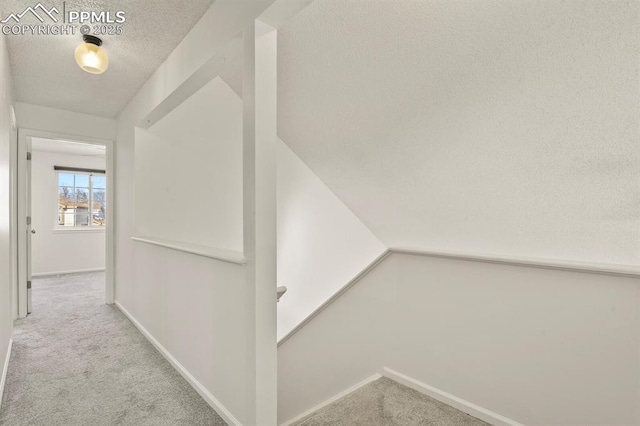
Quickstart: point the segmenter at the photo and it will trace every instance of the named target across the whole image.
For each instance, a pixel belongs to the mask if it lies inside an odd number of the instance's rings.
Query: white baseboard
[[[303,413],[279,425],[282,426],[289,426],[294,423],[321,409],[330,404],[340,399],[362,387],[382,377],[380,374],[375,374],[332,397],[319,404]]]
[[[32,273],[32,277],[40,277],[60,275],[80,273],[97,272],[105,271],[104,267],[100,268],[93,268],[73,270],[59,271]]]
[[[0,405],[1,407],[3,396],[4,390],[6,382],[6,379],[8,372],[9,361],[12,349],[13,339],[10,339],[9,342],[5,360],[0,381]]]
[[[463,399],[421,382],[403,374],[386,367],[383,370],[383,375],[388,378],[457,409],[496,426],[524,426],[521,424]]]
[[[153,345],[167,360],[182,376],[200,395],[229,425],[236,426],[241,426],[241,424],[223,404],[218,400],[179,362],[170,354],[168,350],[161,345],[116,299],[115,304],[118,308]]]

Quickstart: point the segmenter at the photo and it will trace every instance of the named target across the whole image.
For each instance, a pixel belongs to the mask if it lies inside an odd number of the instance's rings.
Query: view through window
[[[57,176],[58,186],[58,225],[62,227],[104,227],[106,223],[105,221],[106,203],[106,178],[104,174],[75,172],[58,172]]]

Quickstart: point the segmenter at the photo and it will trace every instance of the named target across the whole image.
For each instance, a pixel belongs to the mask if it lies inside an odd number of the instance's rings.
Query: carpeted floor
[[[14,340],[6,386],[0,413],[0,424],[8,426],[143,425],[222,425],[226,424],[137,330],[117,308],[104,303],[104,273],[89,273],[33,279],[33,312],[26,318],[15,322]]]
[[[303,419],[294,426],[324,426],[328,425],[343,426],[414,426],[423,425],[446,426],[487,426],[487,423],[387,378],[382,377]]]

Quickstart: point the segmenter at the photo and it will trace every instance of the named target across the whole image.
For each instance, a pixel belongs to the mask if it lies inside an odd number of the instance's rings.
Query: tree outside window
[[[58,225],[64,227],[104,227],[106,224],[105,216],[106,208],[106,178],[104,174],[73,172],[58,172]]]

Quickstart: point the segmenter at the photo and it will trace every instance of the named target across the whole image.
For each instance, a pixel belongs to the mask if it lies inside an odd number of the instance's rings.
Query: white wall
[[[640,423],[640,351],[638,314],[640,307],[640,280],[635,278],[400,254],[392,254],[373,271],[279,347],[279,421],[283,422],[298,415],[386,367],[525,425],[631,425]]]
[[[107,145],[107,162],[109,162],[110,143],[115,140],[116,132],[116,121],[112,119],[35,105],[17,102],[16,111],[18,126],[23,135],[28,135],[28,130],[35,131],[30,133],[53,138],[60,137],[64,139],[82,141],[99,139]],[[112,182],[113,176],[112,171],[108,165],[107,186],[108,193],[107,200],[107,215],[109,216],[110,210],[115,203],[110,198],[113,192],[108,189],[114,187]],[[113,298],[113,272],[107,267],[106,279],[107,283],[106,301],[111,302]],[[106,229],[106,263],[114,262],[110,259],[112,251],[113,239],[110,235],[111,230]],[[26,315],[26,303],[20,303],[19,314]]]
[[[58,190],[54,166],[61,166],[76,167],[105,170],[106,164],[104,157],[83,156],[39,151],[34,150],[32,154],[32,179],[31,183],[32,215],[32,228],[36,230],[36,234],[32,238],[32,274],[42,274],[100,269],[105,267],[105,229],[76,229],[54,230],[57,223],[57,196]]]
[[[386,249],[386,248],[360,221],[292,151],[282,141],[278,139],[277,164],[278,233],[278,285],[286,285],[288,290],[278,304],[278,339],[284,336],[360,272]]]
[[[243,248],[242,219],[242,101],[220,77],[214,79],[149,129],[136,128],[135,159],[135,231],[137,235],[155,237],[242,252]]]
[[[116,132],[116,123],[114,119],[101,117],[41,106],[17,102],[16,105],[16,114],[18,117],[18,127],[25,129],[36,130],[57,133],[65,135],[103,139],[110,140],[114,140]]]
[[[279,136],[343,203],[386,245],[616,264],[640,265],[639,176],[638,1],[530,2],[337,2],[318,0],[279,31]],[[520,422],[534,425],[585,424],[628,425],[640,423],[640,287],[638,279],[401,255],[393,255],[279,348],[279,419],[284,422],[387,367]]]
[[[147,244],[135,242],[132,260],[134,267],[132,281],[125,283],[118,282],[118,290],[127,287],[127,291],[117,291],[117,300],[156,340],[228,410],[243,424],[247,424],[245,396],[251,392],[244,370],[251,357],[244,331],[250,328],[250,313],[244,303],[247,290],[244,285],[244,266],[193,255]]]
[[[175,91],[211,57],[222,50],[272,2],[238,2],[234,0],[218,0],[134,97],[117,119],[116,176],[116,299],[189,373],[241,423],[250,425],[256,414],[256,400],[273,397],[256,392],[256,353],[254,305],[245,280],[245,267],[132,241],[134,233],[134,188],[136,165],[136,126]],[[200,155],[200,148],[194,148],[194,155]],[[275,345],[275,340],[264,344]]]
[[[640,163],[639,37],[640,1],[571,1],[345,1],[318,0],[282,28],[279,34],[279,136],[386,245],[618,264],[640,265]]]
[[[251,329],[250,312],[245,306],[247,294],[244,266],[132,241],[131,237],[139,234],[213,247],[226,241],[211,239],[212,235],[196,235],[190,215],[199,214],[206,218],[207,212],[198,210],[197,201],[191,206],[179,206],[175,212],[186,222],[188,235],[184,236],[175,233],[179,225],[172,229],[172,221],[164,231],[158,221],[150,220],[159,226],[154,229],[146,229],[145,217],[152,213],[133,196],[133,187],[142,190],[152,184],[155,176],[149,174],[149,168],[166,174],[158,181],[168,190],[167,184],[174,170],[183,175],[178,180],[186,180],[199,173],[190,168],[190,162],[182,162],[162,172],[162,164],[153,164],[156,159],[153,143],[158,137],[126,122],[136,117],[137,110],[126,110],[119,118],[116,184],[117,253],[116,268],[116,302],[147,330],[154,339],[172,356],[227,410],[241,423],[247,423],[249,410],[246,395],[251,393],[248,373],[246,367],[252,357],[246,334]],[[206,136],[191,129],[184,134],[191,138],[188,144],[190,148],[180,154],[181,158],[210,150]],[[159,147],[168,151],[184,148],[181,140],[160,141],[173,143]],[[242,238],[242,228],[229,233],[231,246],[237,249],[238,235]],[[198,183],[200,195],[209,194],[206,180]],[[237,179],[237,175],[226,176],[219,174],[220,184]],[[143,208],[135,210],[139,228],[134,235],[134,198],[135,206]],[[242,141],[236,139],[237,148],[241,149]],[[197,109],[183,112],[197,114]],[[208,156],[200,156],[200,160],[207,161]],[[241,198],[243,190],[236,187]],[[199,171],[206,173],[212,170],[206,169]],[[126,249],[127,257],[122,256]],[[202,106],[191,103],[193,107]]]
[[[0,102],[0,376],[0,405],[4,386],[4,376],[10,340],[12,336],[13,310],[12,302],[13,284],[12,245],[13,245],[11,229],[11,211],[12,201],[11,197],[12,165],[12,153],[15,149],[16,133],[11,129],[10,106],[13,102],[12,79],[5,37],[0,38],[0,76],[2,87]]]

